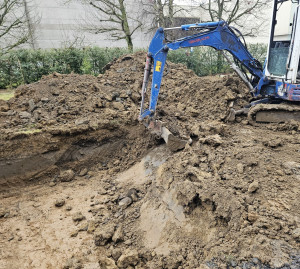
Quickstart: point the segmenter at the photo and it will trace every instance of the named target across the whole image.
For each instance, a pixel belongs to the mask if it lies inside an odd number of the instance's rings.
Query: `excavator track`
[[[251,124],[270,123],[282,123],[287,122],[291,120],[298,121],[300,122],[300,106],[298,105],[294,105],[285,103],[281,103],[279,104],[259,104],[251,108],[250,109],[248,113],[248,119]]]

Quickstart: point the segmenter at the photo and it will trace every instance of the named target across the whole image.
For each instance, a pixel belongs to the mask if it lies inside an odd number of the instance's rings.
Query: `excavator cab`
[[[269,46],[265,71],[265,76],[270,80],[283,81],[287,83],[297,83],[298,78],[297,77],[300,53],[300,31],[299,0],[275,0],[273,6],[273,14],[271,24],[271,29]]]

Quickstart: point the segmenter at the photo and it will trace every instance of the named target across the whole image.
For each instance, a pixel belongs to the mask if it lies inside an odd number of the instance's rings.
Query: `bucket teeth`
[[[162,123],[159,121],[150,121],[148,128],[152,134],[154,134],[164,139],[165,142],[170,150],[175,152],[184,148],[189,141],[181,139],[173,135],[166,127],[162,126]]]

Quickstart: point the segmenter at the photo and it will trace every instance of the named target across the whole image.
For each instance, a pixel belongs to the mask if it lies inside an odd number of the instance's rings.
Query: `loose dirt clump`
[[[192,143],[179,152],[171,152],[161,141],[154,137],[137,121],[145,57],[145,53],[136,53],[116,60],[107,66],[105,74],[95,77],[89,76],[52,74],[33,84],[19,87],[14,98],[0,104],[1,147],[0,158],[0,203],[1,247],[0,268],[152,268],[204,269],[211,268],[289,268],[300,269],[300,222],[299,193],[300,157],[298,147],[300,143],[299,125],[295,122],[278,125],[250,126],[246,118],[238,118],[236,123],[228,123],[224,121],[230,108],[240,108],[250,100],[246,87],[235,76],[211,77],[200,78],[183,66],[169,63],[162,85],[157,108],[157,116],[176,136],[192,139]]]

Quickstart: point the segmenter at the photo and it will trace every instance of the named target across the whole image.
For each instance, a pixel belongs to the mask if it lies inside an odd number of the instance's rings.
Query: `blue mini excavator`
[[[300,106],[296,105],[300,102],[300,74],[299,70],[300,44],[300,0],[274,0],[270,37],[267,56],[264,66],[250,54],[240,31],[229,25],[224,21],[190,24],[172,28],[158,28],[150,44],[147,56],[142,91],[142,97],[139,120],[144,121],[148,128],[165,139],[166,143],[170,137],[170,132],[155,120],[155,112],[168,51],[199,46],[209,46],[221,52],[234,70],[247,86],[254,99],[247,107],[237,111],[230,110],[228,120],[234,120],[236,114],[248,114],[252,121],[259,122],[284,122],[291,119],[300,121]],[[170,41],[165,38],[165,33],[171,30],[177,30],[194,34]],[[145,98],[149,79],[152,72],[152,80],[149,107],[145,109]],[[232,55],[230,58],[228,53]]]

